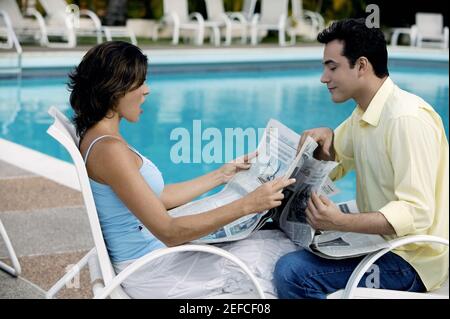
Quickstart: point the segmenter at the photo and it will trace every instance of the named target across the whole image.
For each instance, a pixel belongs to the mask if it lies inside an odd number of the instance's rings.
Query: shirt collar
[[[358,105],[357,109],[362,116],[360,120],[369,124],[373,126],[377,126],[383,109],[390,94],[394,88],[394,84],[390,77],[387,77],[386,79],[375,95],[372,99],[370,103],[365,112],[362,111]]]

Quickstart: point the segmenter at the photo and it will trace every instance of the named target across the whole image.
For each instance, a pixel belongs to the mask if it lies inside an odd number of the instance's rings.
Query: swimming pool
[[[339,105],[333,104],[325,87],[319,80],[322,71],[318,68],[288,71],[197,73],[178,75],[172,74],[149,76],[148,83],[152,92],[143,106],[144,111],[138,124],[122,123],[123,134],[128,141],[142,153],[153,160],[164,174],[166,183],[181,181],[197,176],[219,166],[221,164],[191,163],[174,164],[170,157],[170,151],[176,141],[170,140],[170,134],[174,129],[182,127],[192,131],[194,120],[201,120],[201,125],[203,130],[209,127],[218,128],[222,133],[227,128],[263,128],[271,117],[277,119],[298,132],[314,127],[323,126],[335,127],[353,111],[354,103],[350,101]],[[50,105],[55,105],[70,116],[71,112],[68,102],[69,94],[65,86],[66,78],[39,78],[22,80],[19,84],[16,80],[0,81],[0,137],[61,159],[69,161],[69,154],[45,133],[52,121],[46,112]],[[401,88],[417,94],[433,105],[442,118],[448,135],[449,90],[448,63],[442,68],[417,68],[399,67],[391,68],[391,77]],[[336,196],[335,201],[355,198],[354,174],[351,174],[337,184],[342,192]]]

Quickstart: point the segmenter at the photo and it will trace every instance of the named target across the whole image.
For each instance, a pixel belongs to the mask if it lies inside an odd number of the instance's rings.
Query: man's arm
[[[323,230],[333,230],[345,232],[352,232],[372,234],[389,235],[395,234],[395,230],[381,212],[367,212],[355,214],[348,214],[342,213],[336,204],[335,204],[325,196],[319,196],[315,193],[313,193],[308,203],[308,207],[306,210],[306,218],[308,222],[314,229]]]

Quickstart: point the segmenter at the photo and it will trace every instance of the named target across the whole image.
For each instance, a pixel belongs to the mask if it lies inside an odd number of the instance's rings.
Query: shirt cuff
[[[415,232],[414,220],[413,216],[409,211],[408,207],[406,207],[406,204],[400,201],[392,201],[380,209],[379,208],[379,212],[384,215],[384,216],[393,228],[395,231],[397,236],[401,237]]]

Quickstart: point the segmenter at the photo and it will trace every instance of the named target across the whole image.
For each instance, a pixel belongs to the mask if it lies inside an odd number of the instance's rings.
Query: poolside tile
[[[66,267],[79,261],[88,251],[82,251],[80,252],[75,252],[51,255],[29,256],[18,258],[22,268],[22,272],[21,276],[46,291],[58,280],[66,273]],[[64,298],[77,299],[92,298],[89,270],[85,268],[83,268],[78,279],[73,281],[70,287],[65,287],[57,294],[56,298]]]
[[[83,204],[81,193],[42,177],[34,176],[36,177],[28,177],[8,179],[0,179],[0,211],[18,211],[56,207],[69,206],[78,206]]]
[[[44,298],[45,292],[41,289],[32,284],[25,280],[21,277],[17,278],[11,276],[5,272],[0,271],[0,299],[40,299]]]
[[[71,207],[69,208],[52,208],[35,211],[30,211],[20,212],[18,211],[0,212],[0,218],[6,230],[17,255],[19,256],[40,255],[47,255],[77,251],[82,251],[91,249],[94,245],[86,212],[83,207]],[[0,240],[0,258],[8,256],[4,242]]]
[[[21,169],[15,166],[0,160],[0,179],[4,178],[8,178],[20,176],[31,176],[36,175],[31,172]]]

